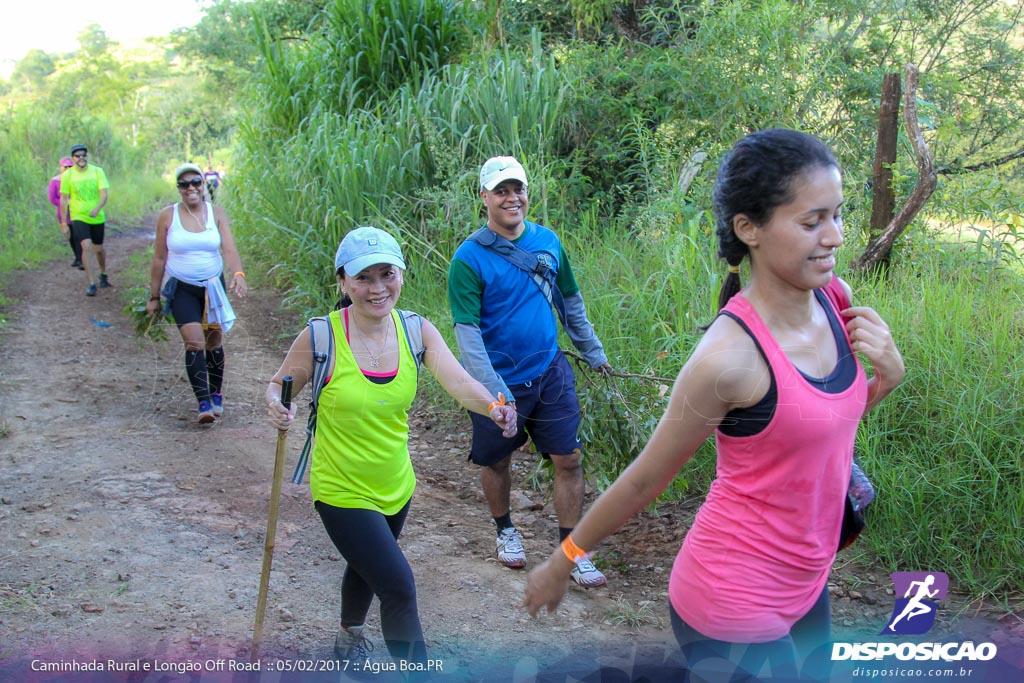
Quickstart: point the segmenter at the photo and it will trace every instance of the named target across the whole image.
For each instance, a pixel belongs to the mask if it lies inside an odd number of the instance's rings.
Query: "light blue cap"
[[[346,275],[353,276],[370,266],[378,264],[390,264],[405,270],[406,266],[399,244],[389,233],[374,227],[362,226],[347,233],[339,245],[335,258],[335,269],[344,268]]]

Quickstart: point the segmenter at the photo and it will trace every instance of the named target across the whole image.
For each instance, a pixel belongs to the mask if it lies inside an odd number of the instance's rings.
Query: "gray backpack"
[[[306,324],[310,329],[310,338],[313,357],[313,373],[310,385],[310,409],[306,429],[306,438],[291,480],[295,484],[302,483],[310,457],[316,425],[319,397],[332,364],[334,353],[333,330],[328,316],[310,318]],[[412,311],[398,310],[400,320],[414,358],[418,373],[425,350],[422,340],[422,316]]]

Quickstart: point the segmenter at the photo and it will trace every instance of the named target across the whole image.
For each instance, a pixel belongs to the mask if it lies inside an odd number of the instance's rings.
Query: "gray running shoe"
[[[607,581],[602,572],[592,563],[589,554],[576,561],[574,569],[570,572],[570,578],[578,585],[585,588],[592,588],[606,585]]]
[[[86,296],[91,297],[96,296],[97,288],[96,284],[90,284],[86,291]]]
[[[372,642],[363,636],[365,626],[356,626],[358,627],[341,628],[336,638],[334,649],[335,657],[339,660],[359,661],[366,660],[374,649]]]
[[[515,527],[511,527],[502,530],[496,538],[496,555],[499,561],[505,566],[511,568],[523,568],[526,564],[526,558],[522,542],[522,537],[519,531]]]

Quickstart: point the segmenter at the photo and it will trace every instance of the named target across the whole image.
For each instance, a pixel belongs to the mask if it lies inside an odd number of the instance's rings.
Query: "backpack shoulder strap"
[[[542,269],[546,271],[546,267],[541,263],[534,254],[519,247],[502,236],[483,226],[468,238],[504,258],[509,262],[532,275],[540,273],[543,277]]]
[[[399,310],[399,316],[411,351],[415,360],[418,373],[425,351],[422,339],[422,317],[413,311]]]
[[[564,327],[567,321],[567,315],[563,295],[556,285],[554,272],[534,254],[518,246],[490,229],[485,225],[470,235],[469,239],[479,244],[486,249],[503,258],[508,262],[529,274],[547,300],[554,308]]]
[[[334,354],[333,330],[328,316],[308,319],[307,326],[310,330],[310,338],[313,361],[313,372],[310,383],[310,404],[306,430],[306,438],[292,477],[292,482],[297,484],[302,482],[310,457],[316,425],[318,400],[331,365],[331,360]]]
[[[306,325],[310,330],[311,349],[313,356],[313,371],[311,391],[311,402],[315,410],[325,380],[330,369],[330,362],[334,352],[333,332],[330,321],[329,316],[310,318]]]

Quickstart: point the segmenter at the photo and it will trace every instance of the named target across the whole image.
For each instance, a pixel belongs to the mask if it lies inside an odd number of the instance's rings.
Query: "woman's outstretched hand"
[[[571,564],[559,549],[543,563],[529,572],[525,592],[523,605],[532,617],[536,617],[543,606],[547,608],[548,613],[553,613],[567,592]]]

